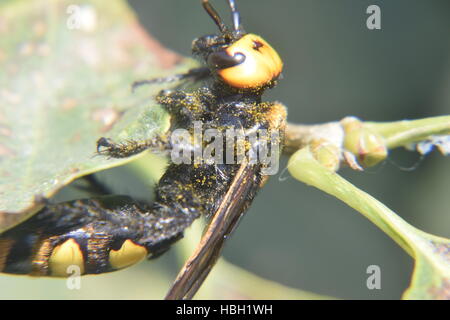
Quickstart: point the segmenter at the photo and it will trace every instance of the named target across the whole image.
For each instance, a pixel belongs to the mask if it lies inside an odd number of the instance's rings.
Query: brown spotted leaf
[[[450,242],[448,239],[438,238],[428,234],[422,233],[420,241],[418,240],[417,244],[420,244],[422,248],[415,248],[415,267],[411,284],[407,291],[404,293],[403,298],[408,299],[427,299],[450,300]]]
[[[130,161],[130,159],[110,160],[96,155],[96,142],[102,135],[116,140],[145,139],[167,130],[169,116],[151,98],[162,87],[158,86],[145,87],[132,94],[130,86],[133,81],[181,72],[191,67],[193,62],[164,49],[160,44],[145,33],[124,1],[73,1],[23,1],[7,1],[0,4],[0,231],[8,228],[37,210],[36,197],[49,197],[78,177]]]

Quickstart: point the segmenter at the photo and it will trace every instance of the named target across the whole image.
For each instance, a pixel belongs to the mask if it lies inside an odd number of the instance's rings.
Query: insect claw
[[[97,142],[97,153],[100,154],[104,153],[106,151],[104,150],[100,150],[101,147],[107,147],[105,148],[111,147],[112,143],[113,142],[109,139],[104,137],[101,137]]]

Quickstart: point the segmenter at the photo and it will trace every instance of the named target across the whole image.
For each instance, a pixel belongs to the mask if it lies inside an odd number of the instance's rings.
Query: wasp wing
[[[248,162],[244,161],[237,172],[229,189],[223,198],[218,208],[212,217],[205,231],[199,244],[194,252],[184,265],[166,296],[166,299],[191,299],[195,294],[219,258],[226,239],[235,229],[240,219],[244,214],[254,197],[259,185],[255,178],[259,173],[260,166],[256,165],[249,165]]]

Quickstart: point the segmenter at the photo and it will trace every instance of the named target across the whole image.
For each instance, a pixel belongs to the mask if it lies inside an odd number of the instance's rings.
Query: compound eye
[[[244,62],[246,57],[241,53],[238,52],[230,56],[226,51],[219,51],[217,52],[211,53],[208,57],[207,62],[209,67],[216,70],[228,68],[233,67],[240,64]]]
[[[220,56],[211,57],[211,59],[221,60],[216,64],[222,64],[223,68],[217,68],[217,73],[223,81],[233,87],[243,89],[256,89],[268,84],[279,77],[282,70],[283,64],[281,59],[276,51],[262,38],[253,34],[247,34],[220,53]],[[240,55],[245,58],[239,63],[233,64],[232,61],[236,61],[236,58]],[[231,61],[227,64],[225,61]]]

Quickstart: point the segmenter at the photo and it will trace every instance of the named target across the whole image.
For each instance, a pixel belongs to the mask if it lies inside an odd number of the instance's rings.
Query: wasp
[[[196,254],[185,267],[173,286],[169,298],[191,298],[218,258],[225,240],[232,232],[269,176],[265,171],[269,165],[264,161],[251,161],[246,157],[238,157],[237,147],[231,148],[236,154],[226,161],[200,161],[195,155],[199,145],[188,139],[183,145],[194,154],[187,157],[189,163],[172,161],[155,188],[155,201],[150,204],[142,204],[125,197],[83,199],[68,203],[50,204],[29,219],[0,235],[0,272],[38,276],[67,277],[69,266],[76,266],[82,274],[100,274],[125,268],[146,258],[154,258],[168,250],[173,243],[183,237],[183,232],[200,216],[208,218],[209,224]],[[97,151],[100,155],[114,158],[131,156],[147,149],[156,150],[172,150],[180,145],[169,136],[177,130],[183,129],[190,134],[194,133],[193,123],[202,123],[202,134],[212,131],[224,134],[232,129],[242,132],[255,132],[262,130],[278,133],[272,141],[282,145],[286,121],[286,108],[278,102],[264,102],[261,97],[266,90],[275,86],[282,72],[283,63],[277,52],[260,36],[245,32],[234,0],[227,0],[232,16],[232,27],[226,26],[217,12],[208,0],[202,0],[202,6],[220,30],[217,34],[203,36],[193,40],[192,53],[202,62],[202,66],[170,77],[139,81],[133,84],[134,89],[145,84],[188,81],[201,84],[190,92],[178,88],[162,90],[155,99],[165,107],[171,117],[171,127],[168,134],[143,141],[116,142],[104,137],[97,141]],[[242,144],[241,154],[248,155],[256,152],[262,143],[245,137]],[[223,155],[231,149],[222,141],[213,153],[214,157]],[[273,148],[276,159],[280,156],[280,150]],[[200,142],[200,148],[206,143]]]

